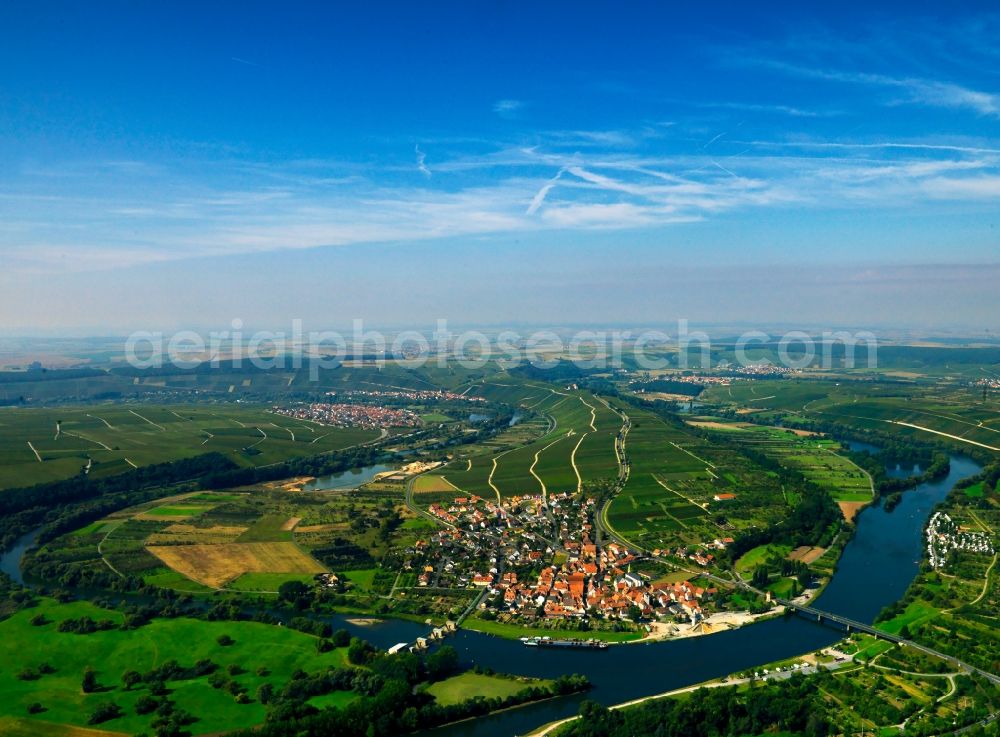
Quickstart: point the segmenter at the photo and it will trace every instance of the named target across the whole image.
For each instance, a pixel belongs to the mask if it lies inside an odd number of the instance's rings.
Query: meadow
[[[468,699],[473,695],[485,698],[505,698],[513,695],[526,688],[533,686],[543,687],[551,685],[552,681],[541,679],[517,678],[482,674],[469,671],[431,684],[423,690],[433,696],[438,703],[445,706],[460,703]]]
[[[231,664],[243,670],[231,678],[246,688],[251,702],[240,705],[226,689],[212,688],[207,676],[167,682],[171,700],[199,719],[190,728],[199,735],[261,724],[267,708],[253,697],[264,682],[279,688],[299,669],[311,671],[345,664],[344,649],[318,654],[315,637],[287,628],[251,622],[217,622],[182,618],[154,620],[140,629],[113,629],[85,634],[59,631],[59,622],[84,617],[121,623],[123,615],[83,602],[62,604],[44,598],[38,606],[17,612],[0,625],[0,717],[18,718],[29,724],[54,723],[86,727],[89,715],[99,703],[114,702],[123,708],[124,716],[99,725],[102,729],[131,734],[153,731],[150,726],[156,714],[138,715],[135,710],[136,702],[149,691],[143,684],[130,690],[122,686],[121,675],[130,669],[145,672],[174,659],[185,668],[202,659],[211,659],[224,672]],[[88,666],[95,670],[100,691],[86,694],[81,691],[83,672]],[[16,676],[27,668],[36,670],[46,662],[56,670],[35,680],[21,680]],[[37,702],[45,710],[29,718],[28,705]],[[233,645],[221,646],[216,640],[226,634],[234,640]],[[31,623],[40,614],[45,624]]]

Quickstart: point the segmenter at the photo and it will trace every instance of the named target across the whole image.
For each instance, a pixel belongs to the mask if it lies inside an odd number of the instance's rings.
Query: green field
[[[154,517],[164,517],[171,518],[196,516],[211,508],[210,506],[194,505],[167,505],[152,508],[145,514]]]
[[[173,659],[186,668],[208,657],[223,670],[233,663],[247,671],[233,678],[246,687],[253,703],[239,705],[227,691],[211,687],[206,677],[168,682],[172,701],[199,718],[191,730],[198,734],[226,731],[263,722],[266,707],[252,698],[259,686],[266,681],[280,688],[297,668],[309,671],[345,664],[343,649],[319,655],[315,646],[316,638],[291,629],[250,622],[214,622],[184,618],[156,620],[137,630],[114,629],[84,635],[58,631],[59,621],[87,615],[97,621],[108,619],[121,623],[122,615],[81,602],[62,604],[46,599],[37,607],[18,612],[0,624],[0,708],[0,716],[27,717],[27,705],[38,701],[47,710],[34,717],[42,721],[84,726],[95,705],[113,700],[125,710],[125,716],[102,724],[100,728],[129,733],[152,732],[149,725],[154,715],[138,716],[134,710],[136,699],[149,692],[141,685],[127,691],[121,684],[121,674],[129,669],[144,672]],[[15,676],[25,668],[36,668],[47,661],[56,671],[32,681],[21,681]],[[102,692],[83,694],[80,685],[85,667],[95,669]],[[234,639],[235,644],[223,648],[215,640],[225,633]],[[42,613],[49,623],[34,627],[29,620]],[[266,669],[267,675],[257,675],[260,668]]]
[[[116,404],[77,408],[0,409],[0,488],[25,486],[74,476],[91,463],[89,474],[95,478],[118,474],[136,467],[190,457],[215,450],[242,466],[263,465],[295,457],[305,457],[370,441],[379,435],[373,430],[326,427],[273,414],[260,407],[230,405],[206,406],[178,405]]]
[[[770,544],[768,545],[762,545],[752,549],[739,558],[735,565],[736,571],[745,577],[750,575],[756,567],[763,564],[770,558],[785,558],[791,550],[791,546]]]
[[[246,573],[227,584],[227,589],[250,592],[277,592],[281,584],[290,581],[298,581],[312,586],[313,580],[312,576],[295,574],[269,573]],[[147,582],[150,577],[146,577]]]
[[[746,427],[743,432],[731,435],[730,439],[750,449],[771,457],[783,466],[797,471],[808,480],[829,492],[835,501],[856,502],[866,502],[872,500],[873,492],[868,474],[847,458],[836,453],[840,444],[827,438],[797,435],[791,431],[770,427]]]
[[[237,538],[237,542],[278,542],[291,541],[294,533],[289,529],[284,529],[289,518],[283,514],[267,514],[256,521],[243,533]]]
[[[480,674],[470,671],[430,684],[424,691],[433,696],[438,703],[444,706],[461,703],[473,697],[494,698],[503,699],[531,686],[549,686],[551,681],[539,679],[514,678]]]
[[[902,613],[889,620],[878,623],[877,628],[893,634],[899,634],[900,630],[905,626],[912,629],[938,616],[939,610],[920,601],[910,602]]]

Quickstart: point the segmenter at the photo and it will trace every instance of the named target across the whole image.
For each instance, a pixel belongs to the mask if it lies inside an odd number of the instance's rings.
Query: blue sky
[[[0,18],[0,332],[97,332],[224,325],[236,317],[261,326],[281,326],[298,316],[319,329],[358,318],[389,325],[433,322],[647,323],[685,318],[711,322],[796,321],[823,325],[996,326],[1000,240],[1000,16],[972,3],[812,8],[816,5],[698,4],[682,10],[662,3],[402,3],[284,6],[247,3],[7,3]]]

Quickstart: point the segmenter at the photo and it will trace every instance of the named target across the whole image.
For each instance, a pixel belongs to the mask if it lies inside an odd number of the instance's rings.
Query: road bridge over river
[[[895,634],[878,629],[872,625],[801,603],[772,596],[771,601],[791,611],[812,617],[818,622],[832,626],[842,627],[847,631],[859,631],[884,640],[939,658],[968,673],[977,675],[988,680],[995,685],[1000,686],[1000,676],[967,663],[947,654]],[[692,571],[667,561],[677,569],[708,579],[723,586],[739,588],[766,599],[767,593],[752,586],[742,579],[736,580],[727,579],[704,571]]]
[[[984,678],[996,685],[1000,685],[1000,676],[971,665],[949,655],[897,635],[880,630],[871,625],[836,614],[792,601],[774,597],[774,601],[790,610],[814,617],[820,622],[834,624],[844,627],[848,631],[860,631],[875,637],[931,655],[943,660],[966,672],[974,674]],[[760,593],[748,586],[744,584],[744,588]]]

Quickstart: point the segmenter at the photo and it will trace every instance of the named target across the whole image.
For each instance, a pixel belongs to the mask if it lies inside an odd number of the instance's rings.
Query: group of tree
[[[827,546],[842,522],[843,516],[838,506],[824,489],[812,488],[809,493],[803,494],[782,520],[765,528],[752,528],[738,535],[724,554],[733,562],[748,551],[761,545],[774,543],[785,544],[795,547],[806,545]],[[781,575],[797,575],[802,571],[794,570]]]
[[[846,454],[854,463],[867,471],[872,479],[876,492],[886,498],[929,481],[946,476],[950,470],[950,458],[947,453],[917,444],[913,445],[899,443],[895,443],[890,447],[886,447],[875,452],[868,450],[849,451]],[[890,476],[887,472],[887,467],[903,464],[922,467],[922,471],[903,477]],[[898,498],[892,505],[898,504]]]
[[[319,737],[334,734],[340,737],[389,737],[488,713],[494,710],[522,703],[585,690],[590,684],[583,676],[564,676],[550,683],[528,684],[518,692],[505,698],[485,698],[471,694],[467,701],[442,707],[420,685],[449,677],[459,671],[458,653],[448,644],[427,653],[401,652],[390,656],[357,637],[350,640],[347,658],[352,665],[312,674],[297,672],[284,687],[258,690],[258,700],[268,705],[268,716],[265,724],[258,728],[235,733],[236,737]],[[343,708],[330,708],[320,711],[308,704],[308,699],[339,690],[352,690],[362,697]]]

